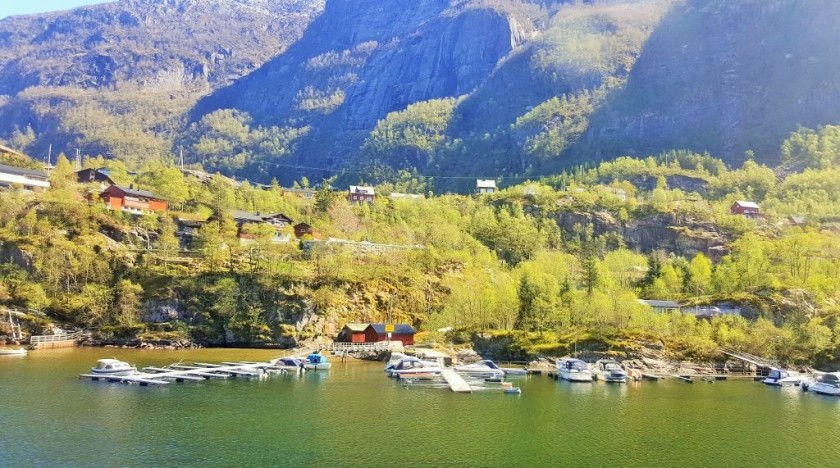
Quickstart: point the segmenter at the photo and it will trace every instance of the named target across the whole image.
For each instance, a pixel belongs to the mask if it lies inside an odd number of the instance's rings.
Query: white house
[[[4,165],[0,164],[0,186],[9,187],[19,185],[29,190],[49,189],[50,185],[47,174],[41,171],[30,169]]]
[[[489,179],[477,179],[476,184],[477,194],[485,194],[494,193],[496,190],[496,184],[495,180]]]

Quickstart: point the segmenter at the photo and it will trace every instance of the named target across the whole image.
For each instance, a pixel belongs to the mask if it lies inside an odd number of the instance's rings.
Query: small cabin
[[[805,216],[797,215],[793,215],[795,216],[790,216],[788,217],[788,221],[791,226],[801,227],[805,227],[807,224],[807,219]]]
[[[261,215],[264,221],[274,226],[278,230],[280,230],[290,226],[293,224],[293,220],[289,217],[282,213],[274,213],[272,214]]]
[[[115,185],[115,183],[110,176],[110,171],[106,168],[86,168],[74,172],[73,175],[77,183],[83,184],[92,183],[99,183],[106,187],[111,185]]]
[[[479,194],[490,194],[495,193],[496,189],[497,189],[495,180],[489,179],[476,179],[476,192]]]
[[[372,203],[375,199],[375,191],[373,187],[365,186],[350,186],[348,193],[347,200],[352,203]]]
[[[133,186],[127,188],[116,185],[112,185],[100,193],[100,198],[104,201],[108,209],[136,214],[146,214],[149,212],[164,212],[168,211],[168,202],[148,191],[134,189]]]
[[[730,210],[731,214],[736,215],[741,215],[748,218],[758,218],[762,217],[759,205],[754,202],[750,201],[737,201],[731,206]]]
[[[302,222],[297,224],[293,227],[296,239],[300,239],[306,236],[314,236],[314,230],[312,226],[304,222]]]
[[[681,311],[681,306],[677,302],[669,300],[645,300],[639,299],[637,303],[651,307],[655,312],[660,313],[668,313],[674,311]]]

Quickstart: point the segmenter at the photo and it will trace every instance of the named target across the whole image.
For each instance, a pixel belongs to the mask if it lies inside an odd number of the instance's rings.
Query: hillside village
[[[840,337],[836,316],[840,290],[839,211],[833,166],[780,174],[753,162],[735,170],[708,156],[679,151],[648,159],[623,158],[533,181],[475,178],[472,195],[412,191],[429,183],[409,176],[386,184],[333,189],[328,179],[314,185],[303,179],[288,189],[274,182],[262,185],[155,162],[132,174],[118,161],[90,157],[74,165],[62,155],[47,176],[40,164],[22,155],[4,152],[0,174],[6,188],[0,195],[0,304],[29,314],[24,324],[32,332],[47,332],[55,325],[93,330],[96,338],[125,343],[174,340],[218,346],[290,346],[306,341],[335,338],[347,324],[396,322],[418,329],[417,342],[497,343],[508,357],[562,353],[575,346],[629,354],[654,347],[671,356],[713,360],[720,345],[795,362],[833,361]]]

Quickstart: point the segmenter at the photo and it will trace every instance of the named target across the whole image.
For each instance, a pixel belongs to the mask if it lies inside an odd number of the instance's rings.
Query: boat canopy
[[[789,376],[788,372],[778,369],[772,369],[768,374],[768,378],[773,379],[781,379],[789,377]]]
[[[491,369],[499,369],[499,367],[491,360],[482,360],[481,363],[482,363],[487,367]]]
[[[301,365],[302,361],[301,359],[297,358],[289,357],[285,357],[287,358],[282,358],[278,360],[278,364],[286,366],[293,366],[297,367]]]
[[[328,363],[328,361],[326,357],[318,353],[314,353],[309,355],[308,355],[306,359],[310,364],[324,364]]]
[[[588,365],[584,361],[577,359],[569,359],[564,362],[564,367],[571,370],[588,370]]]

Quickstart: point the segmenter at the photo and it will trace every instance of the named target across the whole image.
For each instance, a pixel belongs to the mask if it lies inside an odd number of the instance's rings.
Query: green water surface
[[[720,466],[838,466],[837,450],[840,445],[840,399],[801,393],[798,388],[775,389],[751,382],[686,383],[671,381],[619,385],[558,383],[542,375],[517,379],[521,397],[492,392],[459,395],[443,389],[407,388],[384,376],[382,363],[335,362],[331,371],[276,377],[262,381],[237,379],[202,383],[173,384],[162,388],[92,382],[77,378],[100,358],[115,357],[140,366],[162,365],[177,361],[267,360],[275,355],[273,351],[244,350],[143,351],[103,349],[80,349],[30,352],[26,357],[0,357],[0,466],[162,466],[185,465],[240,466]]]

